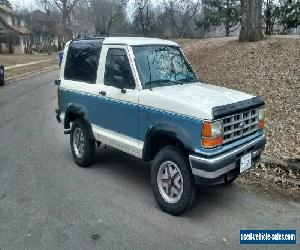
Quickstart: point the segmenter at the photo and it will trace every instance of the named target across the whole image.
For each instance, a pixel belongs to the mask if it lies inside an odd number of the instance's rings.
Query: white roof
[[[103,44],[117,44],[136,45],[165,45],[178,46],[178,44],[172,41],[154,38],[140,37],[108,37],[104,39]]]

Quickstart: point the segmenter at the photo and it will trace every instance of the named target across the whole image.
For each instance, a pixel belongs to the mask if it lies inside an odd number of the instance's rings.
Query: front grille
[[[258,127],[259,113],[258,109],[253,109],[247,111],[229,116],[222,119],[223,125],[224,140],[223,143],[227,143],[228,142],[239,138],[258,130]]]

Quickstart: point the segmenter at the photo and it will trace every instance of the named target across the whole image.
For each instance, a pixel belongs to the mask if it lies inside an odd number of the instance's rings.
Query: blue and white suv
[[[92,163],[96,146],[102,143],[128,153],[151,163],[151,179],[154,196],[162,210],[175,215],[183,213],[192,203],[195,196],[195,185],[199,183],[211,184],[222,181],[230,183],[243,171],[251,167],[259,158],[265,145],[264,123],[264,103],[262,99],[237,91],[200,82],[196,74],[177,43],[160,39],[144,38],[111,37],[75,40],[68,42],[65,47],[60,76],[60,80],[55,81],[58,87],[58,99],[57,120],[63,124],[66,134],[70,134],[70,142],[74,160],[80,167],[87,167]]]

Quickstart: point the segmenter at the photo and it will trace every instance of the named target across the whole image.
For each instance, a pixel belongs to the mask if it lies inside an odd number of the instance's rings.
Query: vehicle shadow
[[[151,182],[151,169],[150,164],[143,161],[123,152],[109,147],[105,148],[102,145],[96,152],[94,164],[91,167],[91,169],[96,169],[103,173],[112,175],[123,183],[129,183],[129,185],[134,185],[139,191],[144,192],[145,196],[152,195]],[[222,184],[211,186],[197,186],[197,194],[193,205],[183,216],[192,218],[210,215],[214,213],[222,207],[222,209],[232,206],[232,201],[240,190],[237,184],[233,183],[230,186]],[[155,203],[155,208],[159,209],[159,208]],[[154,197],[153,202],[155,202]]]
[[[136,181],[141,185],[148,186],[151,190],[150,181],[150,175],[151,169],[149,164],[144,162],[141,160],[123,152],[113,148],[109,147],[105,147],[101,145],[96,151],[94,162],[95,163],[91,166],[92,170],[94,168],[101,169],[104,173],[108,174],[112,174],[121,178],[125,181],[127,180],[132,181]]]

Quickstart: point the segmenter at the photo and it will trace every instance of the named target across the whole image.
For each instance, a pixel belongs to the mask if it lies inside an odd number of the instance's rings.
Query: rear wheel
[[[151,180],[153,192],[155,198],[158,204],[162,210],[173,215],[179,215],[186,211],[192,204],[194,200],[196,192],[196,189],[193,176],[191,172],[190,167],[188,161],[183,153],[177,148],[173,146],[166,146],[158,152],[154,159],[152,163],[151,174]]]
[[[93,161],[94,156],[95,152],[95,141],[89,138],[88,135],[88,129],[82,121],[78,119],[76,119],[73,123],[71,131],[70,140],[71,148],[74,161],[81,167],[88,167]]]

